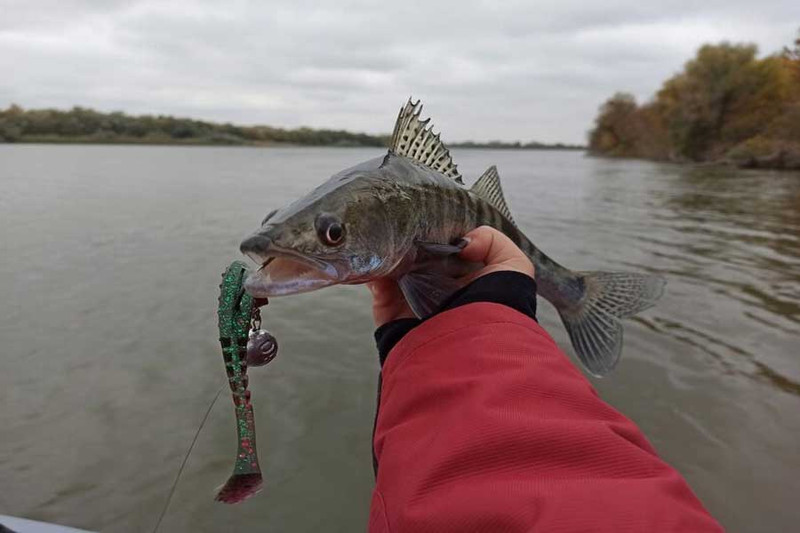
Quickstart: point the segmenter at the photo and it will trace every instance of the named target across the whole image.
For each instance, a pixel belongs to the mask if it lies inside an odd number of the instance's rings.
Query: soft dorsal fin
[[[470,191],[483,199],[489,203],[494,207],[510,221],[514,223],[510,210],[506,202],[500,183],[499,176],[496,166],[491,165],[480,177],[471,188]]]
[[[463,184],[462,178],[451,158],[449,151],[441,140],[439,134],[433,134],[433,126],[427,127],[430,119],[420,120],[420,115],[422,108],[420,101],[414,102],[409,99],[405,106],[401,109],[394,130],[391,143],[391,151],[398,155],[402,155],[418,162],[453,179],[460,184]]]

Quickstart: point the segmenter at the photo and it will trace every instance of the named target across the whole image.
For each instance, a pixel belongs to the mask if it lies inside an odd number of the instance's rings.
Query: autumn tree
[[[702,161],[728,159],[740,160],[752,164],[773,164],[779,167],[796,156],[800,167],[800,36],[793,47],[759,60],[756,45],[723,43],[702,46],[681,72],[668,79],[650,102],[638,107],[630,95],[619,93],[602,105],[590,135],[590,147],[594,153],[607,155]]]
[[[618,156],[635,156],[635,134],[634,117],[638,109],[635,97],[628,93],[618,93],[613,96],[600,107],[599,114],[595,121],[595,127],[590,134],[589,149],[594,152]]]

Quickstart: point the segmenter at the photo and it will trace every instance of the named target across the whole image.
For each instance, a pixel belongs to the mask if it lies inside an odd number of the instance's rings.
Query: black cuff
[[[439,311],[433,315],[470,303],[483,302],[496,303],[510,307],[536,320],[536,283],[533,278],[523,273],[511,271],[499,271],[482,276],[466,286],[457,291],[446,300]],[[382,367],[391,349],[410,331],[423,321],[415,318],[405,318],[389,322],[379,327],[374,333]]]
[[[536,294],[537,288],[535,280],[528,275],[514,271],[498,271],[480,277],[468,285],[457,291],[444,302],[438,313],[471,303],[482,302],[498,303],[512,308],[536,320]]]
[[[408,332],[421,323],[421,320],[417,318],[402,318],[384,324],[375,330],[374,334],[379,354],[380,363],[382,367],[391,350]]]

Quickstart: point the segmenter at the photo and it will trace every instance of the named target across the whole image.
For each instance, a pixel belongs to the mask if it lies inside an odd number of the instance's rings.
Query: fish
[[[478,268],[457,257],[464,244],[462,237],[471,230],[487,224],[506,234],[534,264],[538,294],[556,307],[578,359],[589,373],[600,378],[616,367],[622,351],[623,331],[621,320],[653,306],[662,295],[666,281],[658,275],[626,272],[577,271],[564,267],[536,247],[515,222],[505,198],[496,166],[491,166],[467,189],[451,154],[428,119],[421,119],[422,103],[410,100],[400,109],[387,153],[338,172],[312,191],[285,206],[268,213],[257,230],[242,241],[239,249],[259,266],[245,279],[245,290],[255,297],[283,296],[317,290],[328,286],[362,284],[378,278],[396,279],[413,312],[421,319],[433,315],[460,286],[458,278]]]

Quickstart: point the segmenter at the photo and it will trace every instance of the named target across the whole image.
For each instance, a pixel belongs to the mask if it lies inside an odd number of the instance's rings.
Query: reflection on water
[[[790,393],[800,395],[800,384],[778,373],[763,363],[758,361],[754,355],[742,349],[735,345],[681,323],[658,318],[652,320],[634,316],[633,320],[655,332],[670,336],[699,350],[711,357],[719,366],[721,372],[728,374],[736,374],[755,379],[759,379]],[[741,357],[742,360],[729,360],[731,354]],[[740,368],[745,361],[750,363],[751,368]]]
[[[777,335],[797,337],[800,333],[800,176],[793,174],[739,172],[720,168],[692,168],[677,174],[669,183],[667,194],[659,195],[665,209],[657,215],[679,238],[659,238],[656,243],[672,252],[658,253],[676,265],[667,270],[671,277],[681,277],[689,283],[702,282],[702,289],[724,298],[741,312],[741,318],[758,323],[763,331],[773,330]],[[639,318],[640,323],[660,332],[666,333],[706,353],[716,361],[721,371],[734,373],[763,381],[792,394],[800,394],[800,379],[790,377],[770,366],[768,356],[763,356],[763,344],[738,335],[721,335],[717,330],[702,331],[681,320]],[[652,242],[657,239],[643,237]]]
[[[0,512],[106,531],[151,530],[208,403],[225,378],[215,332],[216,294],[220,271],[237,255],[237,244],[269,210],[295,198],[337,170],[378,155],[374,150],[55,146],[0,146],[0,256],[0,340]],[[800,426],[800,175],[590,159],[576,153],[462,150],[454,155],[468,181],[496,163],[516,220],[534,242],[563,265],[582,270],[629,270],[659,273],[668,278],[667,294],[657,306],[626,324],[623,358],[614,375],[595,383],[602,396],[638,423],[665,459],[679,468],[711,512],[733,531],[782,531],[796,529]],[[163,531],[351,531],[365,528],[372,483],[370,443],[377,370],[367,292],[359,287],[339,287],[273,301],[263,319],[281,341],[281,356],[266,369],[254,369],[250,378],[266,489],[255,499],[233,508],[213,503],[213,489],[228,476],[235,442],[232,407],[226,398],[215,406],[193,452],[163,524]],[[569,342],[553,309],[541,304],[540,321],[570,355]]]

